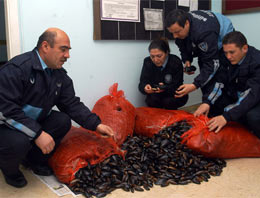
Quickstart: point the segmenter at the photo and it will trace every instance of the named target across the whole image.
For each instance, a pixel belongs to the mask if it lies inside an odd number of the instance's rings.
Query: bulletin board
[[[260,11],[260,1],[258,0],[222,0],[222,13],[225,14],[235,14],[251,12]]]
[[[163,19],[171,11],[175,9],[182,9],[188,12],[190,7],[178,6],[178,0],[140,0],[140,22],[111,21],[105,20],[101,20],[100,9],[100,0],[93,0],[94,18],[94,30],[93,39],[96,40],[152,40],[161,37],[166,37],[169,39],[173,39],[172,35],[165,29],[160,31],[155,31],[145,30],[144,25],[144,13],[143,9],[146,8],[158,9],[162,9],[164,14]],[[198,10],[211,10],[211,0],[198,0]]]

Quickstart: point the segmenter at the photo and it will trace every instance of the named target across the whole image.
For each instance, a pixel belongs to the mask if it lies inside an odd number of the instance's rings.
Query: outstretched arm
[[[102,135],[113,137],[114,136],[114,132],[113,129],[112,129],[108,126],[103,124],[99,124],[96,129],[96,131],[100,133]]]

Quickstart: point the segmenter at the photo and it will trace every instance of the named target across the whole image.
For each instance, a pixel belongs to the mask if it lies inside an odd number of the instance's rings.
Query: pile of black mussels
[[[225,161],[221,159],[210,159],[195,153],[185,145],[181,144],[181,140],[180,136],[185,132],[190,129],[191,126],[185,121],[178,122],[162,130],[157,134],[151,138],[139,136],[128,137],[122,146],[122,150],[127,150],[124,160],[121,156],[115,155],[111,156],[99,164],[86,166],[78,171],[75,176],[76,179],[71,182],[71,189],[75,192],[79,192],[83,194],[87,197],[103,197],[115,190],[120,188],[129,192],[149,190],[155,185],[160,185],[162,188],[171,184],[176,185],[184,185],[190,183],[200,184],[201,182],[206,181],[206,183],[211,176],[219,176],[226,165]]]

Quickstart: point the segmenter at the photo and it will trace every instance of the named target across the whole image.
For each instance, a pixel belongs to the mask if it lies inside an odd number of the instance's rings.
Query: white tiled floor
[[[243,159],[231,159],[227,160],[227,167],[223,168],[223,173],[219,176],[211,177],[208,182],[203,182],[199,185],[195,184],[181,185],[172,185],[164,188],[157,186],[153,187],[150,191],[130,193],[119,190],[114,191],[106,198],[128,198],[132,197],[139,198],[260,198],[260,171],[259,166],[260,162],[260,158],[245,158]],[[14,188],[6,184],[3,178],[2,174],[0,174],[0,198],[56,198],[58,197],[39,180],[27,170],[23,170],[24,174],[28,181],[28,185],[21,189]],[[66,196],[63,198],[72,198],[72,196]]]

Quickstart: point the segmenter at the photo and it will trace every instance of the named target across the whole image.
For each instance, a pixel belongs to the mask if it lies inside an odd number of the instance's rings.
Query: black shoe
[[[19,170],[17,174],[9,175],[7,175],[3,172],[5,171],[2,171],[5,178],[6,183],[12,186],[19,188],[23,187],[27,185],[27,181],[24,176],[22,172]]]
[[[31,165],[31,168],[34,173],[38,175],[45,176],[49,176],[53,174],[53,173],[52,169],[48,166],[47,165],[43,165],[33,164],[35,165]]]

